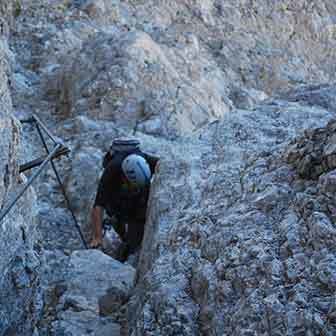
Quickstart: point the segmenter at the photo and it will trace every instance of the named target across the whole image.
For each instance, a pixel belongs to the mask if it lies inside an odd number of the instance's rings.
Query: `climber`
[[[100,180],[93,208],[91,214],[91,223],[93,231],[93,238],[90,245],[91,248],[100,248],[102,244],[103,234],[103,215],[105,210],[111,220],[110,222],[122,241],[119,251],[119,261],[125,261],[129,255],[135,252],[141,244],[143,238],[146,215],[147,204],[151,179],[158,161],[158,158],[140,151],[140,144],[137,140],[125,139],[116,139],[113,143],[109,152],[105,155],[103,164],[104,170],[103,174]]]

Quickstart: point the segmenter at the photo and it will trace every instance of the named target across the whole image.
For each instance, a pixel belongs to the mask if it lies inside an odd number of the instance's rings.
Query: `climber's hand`
[[[101,247],[102,245],[102,239],[93,238],[89,246],[91,247],[89,248],[97,249]]]

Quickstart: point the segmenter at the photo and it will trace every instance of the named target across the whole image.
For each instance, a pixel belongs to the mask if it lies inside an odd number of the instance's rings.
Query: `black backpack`
[[[140,150],[140,141],[136,139],[120,138],[113,140],[112,144],[109,150],[105,155],[103,159],[103,168],[105,169],[113,158],[117,156],[121,156],[126,157],[126,156],[135,152],[139,152]]]

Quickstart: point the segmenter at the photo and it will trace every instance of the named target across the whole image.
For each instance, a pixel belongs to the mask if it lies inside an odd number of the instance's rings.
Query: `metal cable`
[[[29,178],[27,182],[22,189],[15,197],[5,209],[0,212],[0,223],[14,206],[33,182],[41,173],[49,161],[50,162],[67,204],[67,206],[71,214],[85,249],[89,249],[83,235],[80,227],[73,211],[71,207],[70,202],[67,196],[66,191],[59,174],[53,161],[54,158],[58,156],[63,155],[69,152],[69,150],[61,144],[59,142],[50,132],[48,129],[36,115],[34,115],[30,118],[25,120],[21,120],[22,123],[33,123],[36,127],[43,145],[47,153],[48,154],[46,158],[40,158],[32,161],[24,165],[20,166],[20,172],[24,170],[30,169],[39,165],[39,167],[33,175]],[[55,145],[51,153],[43,136],[41,129],[45,132]]]
[[[55,154],[62,146],[61,144],[57,144],[40,166],[37,171],[33,174],[23,188],[10,203],[1,213],[0,216],[0,222],[2,221],[5,216],[9,213],[12,208],[22,196],[24,193],[34,181],[40,174],[46,165],[51,159]]]
[[[67,196],[65,188],[56,168],[55,164],[51,158],[50,162],[59,184],[68,208],[75,224],[75,226],[79,234],[85,249],[89,249],[83,235],[79,224],[73,211],[69,200]],[[40,128],[40,124],[41,122],[37,120],[36,128],[40,136],[41,141],[47,153],[49,154],[49,149],[44,138]]]

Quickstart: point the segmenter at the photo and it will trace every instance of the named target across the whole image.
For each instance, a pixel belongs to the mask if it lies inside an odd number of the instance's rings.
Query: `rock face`
[[[0,3],[0,8],[1,26],[1,30],[0,32],[3,37],[7,37],[9,32],[9,27],[12,25],[13,21],[13,13],[14,15],[13,8],[13,2],[15,1],[7,1],[1,0]]]
[[[183,0],[153,1],[88,0],[0,1],[1,27],[0,56],[0,172],[0,205],[6,204],[21,182],[18,172],[19,140],[20,127],[11,114],[27,116],[34,110],[72,150],[70,158],[57,163],[69,194],[72,206],[88,239],[87,222],[101,168],[102,155],[115,137],[129,135],[140,138],[144,149],[160,156],[162,161],[153,182],[144,241],[136,274],[131,266],[119,263],[98,251],[76,251],[82,248],[52,171],[47,169],[37,186],[38,202],[37,210],[32,189],[0,225],[2,241],[0,245],[0,336],[120,335],[332,335],[336,334],[335,277],[336,272],[335,241],[335,85],[331,84],[335,76],[335,26],[336,8],[334,0],[308,1]],[[35,155],[40,146],[27,127],[24,132]],[[6,41],[11,26],[10,50]],[[41,244],[36,244],[37,230],[41,236]],[[36,245],[44,248],[38,256]]]
[[[39,270],[40,262],[38,254],[34,247],[38,236],[34,220],[35,193],[30,188],[12,210],[0,223],[0,232],[1,236],[0,253],[0,335],[25,335],[32,334],[38,319],[40,299],[39,282]],[[26,177],[18,175],[18,163],[20,127],[17,120],[12,115],[12,104],[8,84],[11,70],[9,66],[11,58],[7,43],[7,27],[11,22],[12,2],[0,1],[0,20],[1,24],[0,41],[0,137],[0,169],[1,173],[0,186],[0,201],[1,209],[4,210],[8,203],[20,188]]]
[[[134,31],[120,34],[116,37],[110,35],[99,37],[85,44],[79,53],[66,78],[63,96],[66,100],[62,103],[71,110],[62,113],[69,116],[83,114],[95,118],[112,120],[123,126],[135,128],[140,121],[142,125],[139,129],[155,134],[169,134],[169,130],[175,129],[178,134],[188,131],[192,131],[210,121],[222,117],[224,113],[230,111],[230,104],[223,101],[225,94],[225,87],[220,94],[219,89],[220,84],[225,82],[224,76],[218,70],[204,72],[204,69],[216,69],[215,64],[210,62],[203,56],[198,44],[190,36],[191,42],[185,50],[174,50],[159,45],[147,33]],[[179,58],[191,58],[182,69],[176,69]],[[191,66],[195,66],[194,73],[195,80],[191,87],[190,77]]]
[[[130,305],[131,335],[209,335],[228,334],[249,335],[253,334],[294,335],[307,333],[313,335],[324,333],[330,336],[336,332],[334,290],[335,227],[333,187],[334,166],[330,164],[317,174],[311,169],[312,175],[302,174],[301,164],[307,154],[327,162],[333,145],[334,121],[326,124],[334,115],[318,107],[306,107],[282,101],[274,101],[259,107],[256,111],[237,111],[199,133],[200,141],[179,143],[179,155],[173,155],[167,163],[162,161],[151,199],[151,205],[137,279],[138,287]],[[314,127],[322,127],[311,131],[288,147],[285,142],[301,130]],[[323,100],[324,90],[319,92]]]
[[[138,129],[150,134],[174,136],[191,132],[203,126],[209,121],[220,118],[235,107],[248,109],[253,107],[269,95],[280,90],[287,90],[301,84],[331,81],[335,70],[335,42],[333,36],[335,25],[334,19],[336,9],[333,0],[325,0],[316,5],[304,0],[293,5],[290,1],[270,1],[260,0],[248,4],[244,1],[193,1],[189,0],[159,2],[103,1],[95,0],[74,2],[61,12],[57,4],[53,2],[54,16],[49,15],[50,21],[45,32],[38,31],[38,38],[43,41],[38,48],[38,67],[42,73],[44,92],[49,98],[53,97],[57,116],[64,118],[80,114],[99,119],[113,120],[120,125]]]
[[[305,131],[305,136],[300,139],[293,141],[286,153],[286,161],[295,167],[301,177],[307,179],[316,180],[323,174],[327,174],[336,168],[336,138],[335,134],[336,126],[334,122],[332,122],[325,128],[310,130]]]
[[[120,325],[116,322],[125,323],[121,319],[123,315],[123,305],[127,302],[133,283],[135,270],[130,266],[126,266],[112,259],[98,251],[77,251],[71,256],[66,278],[64,280],[63,285],[57,285],[61,290],[56,308],[57,313],[57,321],[53,323],[50,332],[53,335],[63,334],[76,336],[93,335],[120,336]]]

